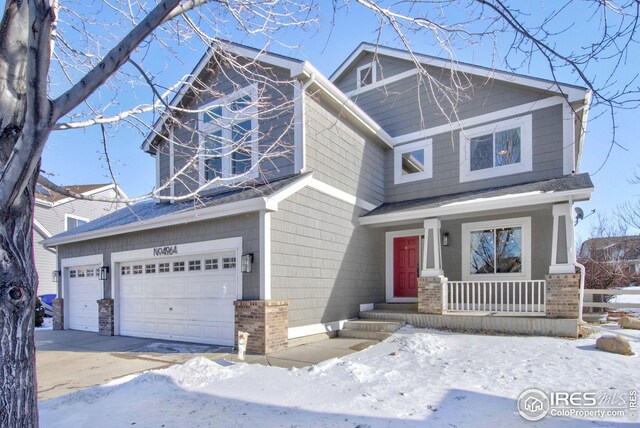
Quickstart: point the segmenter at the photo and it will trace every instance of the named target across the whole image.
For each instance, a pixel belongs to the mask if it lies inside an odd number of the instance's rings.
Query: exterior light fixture
[[[53,270],[55,271],[52,271],[52,281],[54,282],[58,282],[59,280],[60,275],[61,271],[57,270]]]
[[[449,233],[447,232],[443,234],[442,241],[442,245],[444,246],[448,246],[449,244]]]
[[[241,271],[244,273],[249,273],[252,271],[253,257],[253,253],[249,253],[249,254],[242,255],[241,260]]]
[[[104,281],[108,279],[109,270],[109,266],[102,266],[99,270],[99,280],[100,280]]]

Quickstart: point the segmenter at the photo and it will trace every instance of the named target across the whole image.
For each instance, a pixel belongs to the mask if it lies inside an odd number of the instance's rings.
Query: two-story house
[[[286,347],[289,340],[341,329],[345,321],[365,314],[406,319],[415,325],[577,336],[580,276],[576,275],[572,207],[575,202],[588,199],[594,188],[587,174],[578,174],[589,104],[589,91],[583,88],[421,55],[415,56],[434,84],[451,85],[454,67],[467,81],[452,120],[434,101],[412,57],[407,52],[362,44],[329,79],[307,62],[227,42],[223,48],[245,59],[248,69],[260,64],[258,77],[249,78],[217,57],[218,48],[209,50],[192,73],[193,78],[171,103],[182,116],[160,121],[142,147],[156,159],[158,188],[166,195],[201,195],[186,202],[146,201],[46,240],[48,246],[57,248],[62,276],[54,328],[74,328],[115,334],[232,345],[236,331],[249,331],[250,350],[267,353]],[[92,289],[97,302],[81,314],[73,308],[81,290]],[[214,178],[235,176],[247,186],[206,185]],[[285,108],[277,113],[252,102],[261,97]],[[275,129],[281,150],[265,158],[273,144]],[[215,144],[224,139],[233,143],[223,150]],[[85,273],[103,270],[102,281]],[[199,83],[216,91],[198,91]]]
[[[57,257],[55,249],[45,247],[42,243],[43,240],[89,222],[97,218],[116,211],[118,207],[116,204],[84,200],[76,200],[63,195],[39,183],[36,185],[34,215],[34,252],[36,268],[39,278],[38,295],[56,294],[58,280]],[[112,198],[119,196],[127,196],[113,184],[102,184],[69,185],[63,187],[72,192],[88,196],[96,196]]]

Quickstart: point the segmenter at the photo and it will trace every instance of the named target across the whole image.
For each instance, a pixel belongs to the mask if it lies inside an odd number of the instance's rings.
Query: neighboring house
[[[39,183],[36,186],[34,216],[34,251],[36,267],[39,279],[37,295],[57,294],[57,278],[54,282],[54,276],[57,271],[57,257],[55,248],[48,248],[41,244],[43,240],[69,230],[117,210],[117,204],[73,199],[56,192]],[[64,186],[68,191],[84,195],[91,195],[105,197],[114,197],[118,195],[125,195],[113,184],[88,184]]]
[[[640,273],[640,236],[634,236],[606,237],[588,239],[580,246],[580,258],[597,262],[604,262],[617,265],[621,272],[625,274],[633,274]]]
[[[226,49],[264,65],[280,88],[264,91],[260,80],[251,83],[217,63],[214,49],[204,56],[192,74],[224,94],[221,98],[238,104],[260,92],[278,105],[291,104],[286,113],[236,124],[219,99],[200,100],[185,87],[171,104],[197,107],[212,117],[223,118],[228,125],[209,128],[206,114],[190,114],[171,124],[159,122],[142,148],[157,159],[157,185],[164,185],[174,171],[187,171],[188,178],[167,185],[164,195],[188,195],[213,174],[230,174],[240,169],[254,184],[240,189],[207,188],[197,200],[180,203],[143,202],[46,240],[47,246],[57,248],[63,277],[54,326],[114,334],[232,345],[236,331],[249,331],[249,349],[266,353],[287,347],[287,340],[335,330],[375,304],[406,303],[388,307],[406,310],[391,315],[410,320],[414,325],[577,336],[580,276],[576,276],[572,203],[589,199],[594,187],[588,175],[578,173],[590,96],[585,88],[463,64],[455,65],[472,83],[457,109],[457,121],[447,121],[418,82],[418,72],[408,52],[362,44],[329,79],[307,62],[231,44]],[[234,140],[238,127],[248,136],[250,156],[235,152],[215,158],[202,151],[199,163],[190,173],[183,152],[196,153],[198,143],[189,132],[193,127]],[[281,129],[288,120],[296,125],[280,139],[289,149],[262,165],[254,164],[270,146],[269,129]],[[448,85],[451,63],[439,58],[416,55],[433,76]],[[86,276],[102,267],[111,273],[104,282]]]

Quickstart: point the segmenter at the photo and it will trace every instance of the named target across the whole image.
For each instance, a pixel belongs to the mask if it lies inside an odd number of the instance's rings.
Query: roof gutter
[[[378,124],[354,102],[312,65],[308,61],[304,61],[300,66],[291,70],[291,77],[301,79],[314,79],[314,83],[343,111],[347,113],[349,117],[356,120],[360,126],[389,148],[394,148],[393,138]]]
[[[571,197],[575,200],[588,200],[595,188],[573,190],[557,192],[529,192],[521,194],[484,198],[479,198],[458,203],[454,202],[439,207],[410,210],[362,217],[359,220],[360,225],[385,226],[390,223],[446,216],[456,215],[511,208],[568,201]]]

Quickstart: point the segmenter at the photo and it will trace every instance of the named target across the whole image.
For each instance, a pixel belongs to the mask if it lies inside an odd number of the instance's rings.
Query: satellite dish
[[[579,207],[575,207],[576,219],[577,221],[584,219],[584,214],[583,210]]]

